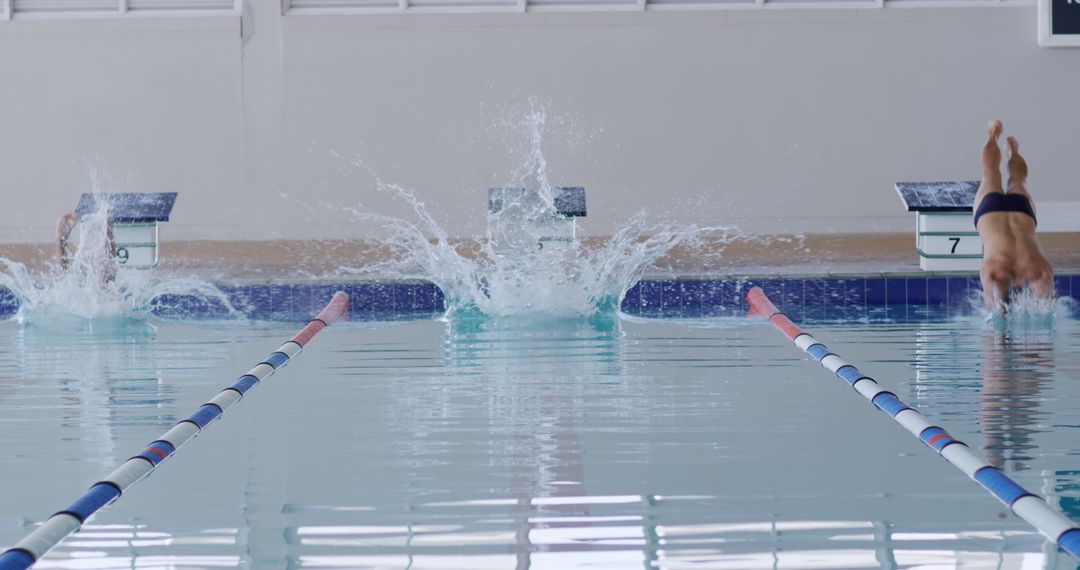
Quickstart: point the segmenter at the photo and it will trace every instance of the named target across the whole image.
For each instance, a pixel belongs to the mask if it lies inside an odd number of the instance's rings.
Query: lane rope
[[[841,358],[796,325],[770,301],[761,288],[755,286],[746,294],[751,313],[766,319],[790,339],[793,343],[850,386],[946,460],[979,484],[1013,512],[1074,558],[1080,561],[1080,527],[1060,512],[1051,507],[1041,498],[1023,488],[998,468],[991,465],[977,455],[964,443],[954,438],[943,428],[933,424],[924,416],[850,363]]]
[[[163,461],[174,454],[181,446],[199,433],[256,385],[270,376],[298,355],[312,338],[329,325],[345,318],[348,312],[349,298],[342,292],[337,292],[319,314],[288,341],[218,394],[200,406],[187,418],[179,422],[140,452],[122,464],[105,478],[92,485],[86,493],[66,508],[53,515],[14,546],[0,554],[0,570],[22,570],[30,567],[50,550],[75,531],[96,512],[118,499],[124,491],[149,474]]]

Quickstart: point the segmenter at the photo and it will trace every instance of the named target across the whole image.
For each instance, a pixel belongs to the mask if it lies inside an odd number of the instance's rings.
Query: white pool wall
[[[1070,200],[1077,194],[1074,139],[1080,114],[1080,48],[1038,48],[1035,4],[972,7],[780,9],[714,11],[466,14],[282,15],[274,2],[246,4],[246,14],[193,18],[109,18],[0,21],[0,113],[0,185],[7,200],[0,212],[0,242],[48,242],[58,213],[72,209],[80,192],[90,190],[89,170],[96,167],[105,191],[179,191],[180,198],[162,239],[313,239],[362,235],[365,230],[343,207],[401,215],[407,208],[374,189],[373,177],[331,153],[360,159],[383,179],[417,190],[452,234],[465,235],[482,229],[485,187],[513,182],[527,134],[499,124],[524,117],[532,97],[548,109],[550,131],[543,143],[552,183],[588,187],[590,213],[583,232],[606,235],[640,208],[699,224],[732,224],[757,233],[907,232],[914,224],[891,189],[896,180],[979,178],[978,157],[987,119],[999,116],[1022,142],[1032,168],[1031,187],[1037,199]]]

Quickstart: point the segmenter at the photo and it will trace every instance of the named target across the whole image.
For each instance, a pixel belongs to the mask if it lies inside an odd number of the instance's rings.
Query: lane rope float
[[[1074,558],[1080,561],[1080,527],[1060,512],[1051,507],[1041,498],[1023,488],[998,468],[993,466],[977,455],[964,443],[954,438],[943,428],[932,423],[924,416],[850,363],[841,358],[795,324],[769,300],[761,288],[755,286],[746,294],[751,313],[766,319],[791,340],[794,344],[850,386],[946,460],[982,486],[1020,518],[1024,520]]]
[[[92,485],[86,493],[66,508],[53,515],[14,546],[0,554],[0,570],[22,570],[30,567],[50,550],[75,531],[96,512],[119,498],[124,491],[149,474],[163,461],[174,454],[183,444],[193,438],[261,381],[269,377],[299,354],[307,344],[324,328],[346,317],[350,301],[344,293],[337,292],[319,314],[288,341],[218,394],[200,406],[186,419],[182,420],[136,455],[130,458],[102,480]]]

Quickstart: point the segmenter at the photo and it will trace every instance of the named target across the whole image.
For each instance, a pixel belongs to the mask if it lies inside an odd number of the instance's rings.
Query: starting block
[[[576,219],[587,216],[585,192],[584,187],[551,187],[554,209],[551,218],[546,220],[539,220],[546,233],[538,238],[537,249],[542,251],[546,245],[554,243],[569,243],[576,240]],[[525,204],[539,198],[534,193],[520,187],[497,187],[488,189],[488,215],[495,215],[511,204]]]
[[[948,182],[897,182],[896,189],[907,209],[916,213],[916,249],[919,255],[921,269],[929,271],[978,271],[981,267],[983,252],[981,240],[973,223],[973,203],[980,181],[952,181]]]
[[[159,262],[159,223],[168,221],[177,196],[176,192],[164,193],[85,193],[81,195],[75,214],[80,218],[96,211],[103,205],[107,205],[111,210],[112,224],[117,262],[121,268],[146,270],[156,267]]]

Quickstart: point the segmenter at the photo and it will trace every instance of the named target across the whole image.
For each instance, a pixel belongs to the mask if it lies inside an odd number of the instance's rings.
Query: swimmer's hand
[[[66,240],[69,236],[77,221],[77,217],[75,213],[66,213],[59,218],[56,229],[56,236],[58,240]]]

